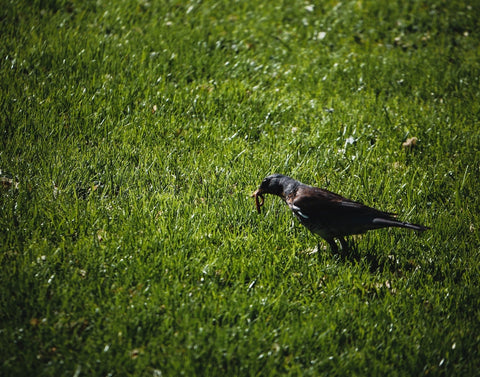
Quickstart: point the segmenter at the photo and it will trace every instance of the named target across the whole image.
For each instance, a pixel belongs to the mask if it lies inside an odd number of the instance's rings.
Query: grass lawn
[[[5,376],[350,376],[473,376],[479,372],[480,350],[480,1],[434,0],[214,1],[4,0],[0,12],[0,264],[0,375]],[[344,259],[332,254],[321,240],[318,253],[313,253],[319,240],[303,228],[279,199],[268,195],[261,215],[257,215],[251,194],[266,175],[282,173],[398,215],[403,220],[433,227],[422,235],[403,229],[378,230],[355,238],[355,251]],[[415,136],[415,146],[401,146]]]

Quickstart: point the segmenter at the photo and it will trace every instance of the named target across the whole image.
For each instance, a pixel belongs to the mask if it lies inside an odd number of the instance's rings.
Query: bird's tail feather
[[[381,218],[377,218],[373,219],[373,224],[374,224],[387,227],[398,227],[412,229],[418,231],[425,231],[431,228],[422,225],[399,221],[398,220]]]

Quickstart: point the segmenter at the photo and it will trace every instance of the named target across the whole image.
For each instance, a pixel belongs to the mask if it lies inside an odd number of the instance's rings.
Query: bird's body
[[[399,227],[422,231],[427,230],[427,227],[396,220],[393,213],[381,211],[343,197],[327,190],[307,185],[291,178],[280,174],[275,174],[265,178],[253,196],[262,198],[261,204],[257,201],[257,209],[260,213],[260,207],[263,203],[263,194],[269,193],[281,197],[304,226],[312,232],[317,234],[328,242],[334,252],[339,251],[334,239],[339,239],[344,251],[348,248],[344,236],[364,233],[369,230],[390,227]]]

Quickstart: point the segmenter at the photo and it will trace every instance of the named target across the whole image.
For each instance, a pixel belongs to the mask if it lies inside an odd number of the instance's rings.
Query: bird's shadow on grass
[[[368,268],[371,273],[381,273],[387,271],[393,273],[399,272],[399,271],[404,269],[399,264],[397,259],[392,255],[386,255],[373,247],[359,249],[356,243],[349,241],[347,250],[340,250],[336,255],[337,258],[344,263],[348,262],[354,264],[362,264],[369,267]]]

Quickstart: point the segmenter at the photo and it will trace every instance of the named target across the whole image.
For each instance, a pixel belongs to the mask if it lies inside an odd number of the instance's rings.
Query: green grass
[[[0,11],[0,136],[0,247],[0,376],[107,376],[250,375],[474,376],[480,364],[480,101],[480,3],[456,1],[325,1],[315,4],[302,1],[54,1],[4,1]],[[311,254],[318,240],[299,224],[280,200],[267,196],[262,216],[256,213],[251,195],[265,175],[279,172],[397,214],[403,219],[433,227],[423,235],[397,229],[372,232],[357,238],[355,254],[343,260],[325,250]],[[405,151],[401,143],[411,136],[419,138],[415,149]]]

